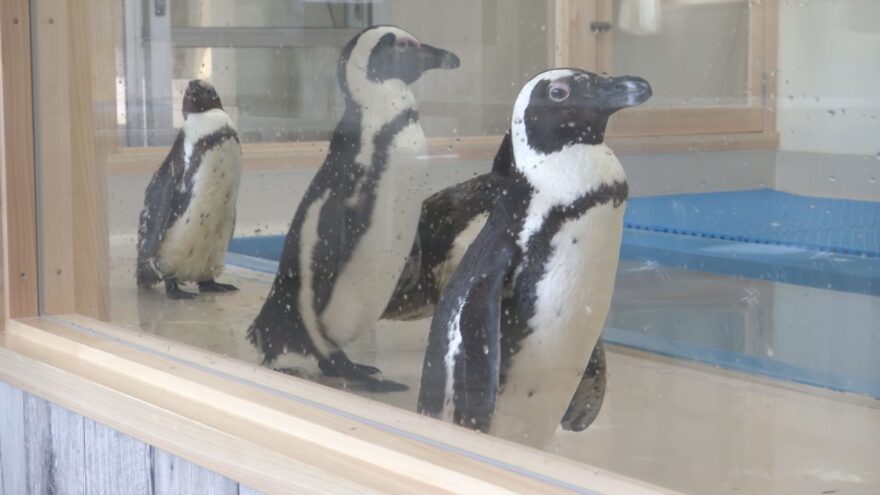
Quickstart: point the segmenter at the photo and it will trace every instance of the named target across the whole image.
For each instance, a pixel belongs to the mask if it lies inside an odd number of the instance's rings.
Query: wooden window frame
[[[108,273],[105,178],[108,164],[101,158],[114,149],[107,138],[111,117],[94,112],[93,104],[114,89],[92,85],[93,76],[112,69],[93,56],[113,44],[100,41],[112,36],[114,0],[97,0],[80,9],[68,9],[68,2],[57,0],[5,0],[0,3],[0,172],[3,328],[0,332],[0,380],[259,490],[274,493],[363,491],[402,492],[429,491],[554,493],[574,489],[613,493],[670,493],[646,483],[409,412],[152,335],[140,333],[100,321],[108,316]],[[35,154],[41,157],[42,174],[37,174]],[[32,27],[38,31],[37,46],[32,46]],[[321,149],[306,150],[317,157]]]
[[[760,149],[778,147],[778,135],[775,122],[778,12],[778,0],[769,0],[762,2],[749,2],[747,73],[748,88],[746,105],[737,106],[713,106],[666,108],[635,108],[614,116],[609,124],[608,135],[612,142],[617,138],[645,137],[659,145],[659,151],[668,151],[670,141],[690,144],[708,140],[715,142],[716,149],[728,149],[725,143],[733,143],[730,149],[749,148],[747,142]],[[589,25],[595,21],[612,23],[613,19],[613,0],[555,0],[553,16],[555,20],[554,43],[555,48],[554,61],[556,66],[570,66],[590,68],[598,72],[613,72],[612,47],[613,26],[611,31],[593,33]],[[674,136],[692,136],[692,141],[663,139]],[[653,151],[650,146],[641,146],[636,152]],[[663,0],[669,3],[680,3],[685,0]],[[625,141],[621,151],[625,153],[629,151]],[[746,141],[730,139],[733,137],[747,137]]]
[[[779,139],[775,120],[777,50],[778,0],[768,0],[763,2],[750,2],[748,63],[749,101],[745,106],[716,106],[681,108],[635,108],[615,115],[609,124],[607,141],[618,155],[702,151],[771,150],[778,149]],[[550,59],[559,67],[581,67],[600,72],[609,70],[611,63],[611,46],[609,34],[593,34],[588,27],[592,21],[611,21],[612,0],[548,0],[548,19],[555,20],[548,32],[548,45],[551,49]],[[245,170],[260,170],[284,168],[316,168],[322,163],[328,146],[326,140],[311,142],[246,144],[243,148]],[[110,175],[150,175],[167,153],[167,147],[122,147],[110,154],[106,167]],[[501,136],[463,136],[455,138],[429,138],[429,151],[447,155],[452,148],[462,159],[492,159],[501,140]]]

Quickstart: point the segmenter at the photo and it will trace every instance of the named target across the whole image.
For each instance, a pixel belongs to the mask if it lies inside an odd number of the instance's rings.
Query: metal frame
[[[130,146],[150,146],[171,143],[176,133],[173,124],[172,66],[171,50],[178,48],[279,48],[325,46],[342,46],[361,28],[239,27],[172,27],[168,0],[124,0],[124,25],[127,133],[126,144]],[[371,4],[365,4],[368,9],[366,22],[371,23],[375,16]],[[346,24],[356,21],[348,14]],[[308,120],[303,120],[304,126],[308,127]]]

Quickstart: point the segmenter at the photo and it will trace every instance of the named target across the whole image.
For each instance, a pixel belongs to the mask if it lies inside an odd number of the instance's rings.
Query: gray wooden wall
[[[58,494],[97,494],[118,495],[191,494],[252,495],[258,492],[168,453],[32,395],[0,382],[0,495]]]

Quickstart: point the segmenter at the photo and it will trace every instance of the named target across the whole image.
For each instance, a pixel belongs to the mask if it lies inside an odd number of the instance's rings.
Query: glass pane
[[[537,449],[687,493],[878,493],[880,366],[880,113],[878,52],[875,2],[751,2],[736,0],[618,0],[603,20],[604,3],[524,0],[227,2],[174,1],[166,12],[145,0],[123,0],[102,16],[78,16],[90,38],[79,63],[57,59],[59,36],[44,22],[35,26],[35,85],[39,164],[42,298],[45,313],[100,312],[62,285],[89,273],[88,254],[100,251],[96,270],[109,270],[109,302],[108,320],[138,332],[153,334],[495,435]],[[604,123],[613,114],[686,128],[695,112],[640,112],[635,106],[741,106],[748,98],[765,131],[736,135],[705,128],[698,135],[604,137]],[[751,45],[778,41],[778,66],[755,66],[768,80],[767,94],[748,93]],[[610,52],[609,77],[595,75],[603,66],[546,71],[576,60],[605,60]],[[611,23],[611,33],[592,34],[591,21]],[[90,225],[102,238],[81,240],[81,225]],[[723,123],[729,112],[723,109],[703,119]],[[59,86],[53,69],[73,79]]]
[[[307,140],[328,139],[343,110],[342,98],[335,92],[336,70],[335,63],[340,48],[333,46],[315,46],[309,47],[259,48],[240,47],[232,48],[176,48],[172,53],[174,62],[172,76],[172,108],[180,108],[186,86],[191,79],[208,78],[218,86],[228,88],[231,96],[224,100],[224,108],[235,121],[241,139],[246,142],[288,142],[292,140]],[[183,115],[176,111],[173,115],[173,126],[178,129],[183,123]]]
[[[368,26],[372,17],[372,4],[367,1],[343,1],[329,2],[305,0],[262,0],[258,2],[244,2],[232,0],[178,0],[171,2],[172,8],[171,22],[173,27],[255,27],[330,28],[363,27]]]
[[[614,0],[614,25],[611,31],[612,43],[612,72],[621,74],[638,73],[651,80],[655,95],[647,105],[667,106],[743,105],[748,95],[749,0],[676,0],[662,1]]]

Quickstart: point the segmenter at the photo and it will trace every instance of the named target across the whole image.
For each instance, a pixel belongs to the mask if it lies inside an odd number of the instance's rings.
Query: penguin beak
[[[650,85],[645,79],[635,76],[622,76],[603,79],[601,92],[604,93],[611,107],[617,110],[624,108],[636,106],[648,100],[652,95],[652,90]]]
[[[452,52],[437,48],[427,44],[421,44],[418,48],[417,56],[419,60],[419,65],[423,72],[433,69],[454,69],[460,66],[460,60],[458,56]]]

